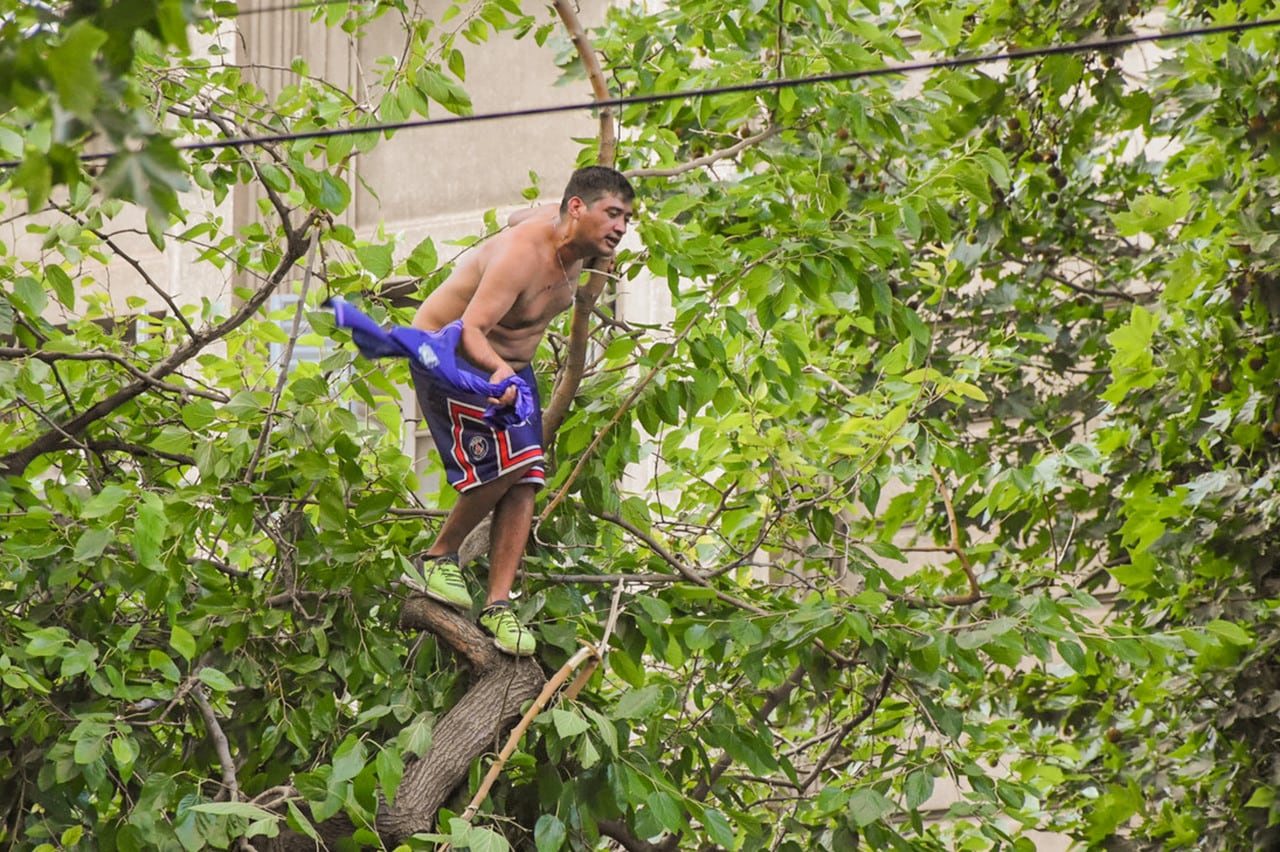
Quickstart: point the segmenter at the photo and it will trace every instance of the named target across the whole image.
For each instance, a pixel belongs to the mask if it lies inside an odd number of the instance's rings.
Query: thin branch
[[[306,304],[306,297],[310,285],[316,248],[318,243],[319,229],[312,231],[301,289],[296,306],[291,333],[280,358],[279,373],[272,397],[271,405],[266,413],[259,440],[252,457],[246,466],[243,482],[247,484],[252,483],[255,470],[269,443],[273,422],[289,377],[288,368],[301,327]]]
[[[744,150],[760,143],[783,131],[782,127],[772,126],[761,132],[743,139],[731,146],[714,151],[686,162],[678,166],[667,168],[650,168],[629,170],[625,174],[631,178],[648,178],[652,177],[671,178],[701,168],[710,166],[723,159],[735,157]]]
[[[192,466],[196,464],[195,459],[190,456],[156,450],[152,447],[118,439],[95,439],[87,442],[87,449],[97,453],[112,451],[125,452],[133,456],[148,456],[161,459],[185,466]]]
[[[957,557],[969,583],[969,592],[964,595],[945,596],[940,599],[944,604],[961,605],[973,603],[979,600],[981,596],[980,586],[967,553],[962,546],[960,535],[960,529],[950,493],[937,470],[933,468],[932,473],[943,500],[949,523],[950,533],[950,542],[947,549]]]
[[[670,574],[645,573],[641,574],[552,574],[538,575],[541,581],[554,584],[597,584],[604,585],[622,582],[629,584],[633,583],[643,585],[666,585],[679,582],[680,578]]]
[[[185,397],[198,397],[221,403],[227,402],[228,398],[223,394],[195,390],[182,386],[171,385],[154,379],[147,373],[123,356],[113,353],[101,351],[59,352],[44,350],[33,350],[17,347],[0,347],[0,359],[11,360],[30,358],[50,364],[54,364],[61,361],[79,361],[83,362],[104,361],[120,366],[134,378],[147,383],[158,392],[175,394]]]
[[[808,674],[807,664],[801,663],[790,674],[787,679],[767,692],[756,717],[760,725],[768,725],[768,718],[777,707],[795,690]],[[705,778],[699,781],[688,797],[695,801],[703,802],[719,780],[733,763],[733,758],[725,751],[720,756]],[[666,836],[656,847],[657,852],[672,852],[680,846],[681,832],[675,832]]]
[[[834,751],[838,748],[845,737],[870,717],[885,699],[897,670],[895,664],[890,664],[870,697],[864,701],[864,705],[857,715],[841,725],[834,737],[833,745],[826,750],[811,773],[798,785],[801,791],[808,790],[828,764]]]
[[[87,228],[120,258],[133,268],[143,281],[170,309],[175,317],[183,326],[190,337],[194,337],[196,333],[171,295],[160,286],[147,272],[141,263],[122,249],[104,232],[95,228]],[[64,210],[64,214],[83,227],[84,223]]]
[[[234,802],[239,801],[240,797],[238,782],[235,773],[234,763],[230,753],[228,740],[212,708],[204,694],[203,687],[197,685],[190,693],[197,706],[206,726],[206,731],[212,741],[220,764],[224,791],[230,801]]]
[[[719,600],[757,615],[769,615],[768,611],[716,589],[709,581],[693,568],[677,557],[646,533],[618,516],[600,512],[597,516],[620,527],[638,538],[671,565],[687,580],[712,591]]]

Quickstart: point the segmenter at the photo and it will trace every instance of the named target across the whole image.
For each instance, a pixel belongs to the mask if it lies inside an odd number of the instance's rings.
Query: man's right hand
[[[495,398],[491,396],[488,400],[491,405],[505,406],[509,406],[515,403],[517,396],[517,389],[515,385],[511,385],[504,392],[501,397]],[[489,380],[491,384],[498,384],[515,375],[515,371],[508,365],[504,365],[504,367],[494,372]]]

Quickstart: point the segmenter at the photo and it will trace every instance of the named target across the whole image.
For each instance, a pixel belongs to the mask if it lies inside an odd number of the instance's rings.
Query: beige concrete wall
[[[344,220],[362,233],[386,224],[416,241],[441,224],[446,239],[480,227],[483,210],[522,204],[521,191],[530,185],[529,171],[537,173],[548,200],[557,200],[581,146],[575,139],[595,136],[596,123],[587,111],[402,129],[356,160],[352,183],[353,203]],[[273,91],[294,80],[289,67],[296,57],[306,61],[311,75],[348,92],[356,103],[376,107],[379,60],[404,55],[404,22],[390,14],[373,22],[358,40],[310,21],[310,12],[280,12],[242,18],[237,61],[253,68],[253,80]],[[517,41],[504,32],[476,45],[459,36],[454,43],[465,58],[467,91],[477,115],[591,100],[587,82],[555,87],[560,76],[552,43],[539,47],[531,35]],[[602,19],[605,2],[582,2],[581,15],[588,26]],[[420,4],[424,18],[438,19],[451,4],[445,0],[427,0]],[[460,29],[470,19],[469,10],[438,26],[443,31]],[[453,116],[433,102],[427,120]],[[546,10],[530,9],[548,21]]]

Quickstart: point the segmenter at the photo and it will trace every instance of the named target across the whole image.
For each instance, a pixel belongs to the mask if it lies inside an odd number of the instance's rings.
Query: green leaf
[[[1191,203],[1188,195],[1180,194],[1171,198],[1163,195],[1146,195],[1140,196],[1132,201],[1127,212],[1113,214],[1112,218],[1121,234],[1127,236],[1131,236],[1141,233],[1162,234],[1189,212]]]
[[[193,661],[197,653],[197,646],[193,636],[182,626],[175,624],[170,626],[170,637],[169,642],[170,646],[189,662]]]
[[[247,802],[208,802],[193,805],[190,809],[195,812],[223,816],[230,816],[241,817],[252,820],[267,819],[273,820],[277,818],[275,814]]]
[[[348,735],[334,754],[331,781],[336,782],[345,781],[355,777],[364,768],[366,760],[366,752],[363,742],[353,735]]]
[[[652,813],[658,824],[666,830],[674,833],[680,831],[684,823],[684,815],[681,806],[674,797],[661,790],[655,790],[646,798],[646,804]]]
[[[164,541],[168,523],[165,506],[157,495],[146,493],[137,511],[134,529],[134,547],[141,565],[151,568],[159,568],[161,547]]]
[[[409,274],[418,277],[425,277],[434,272],[438,263],[438,256],[433,240],[426,238],[414,247],[406,261],[406,267]]]
[[[46,279],[60,302],[66,308],[74,308],[75,298],[74,285],[69,275],[60,266],[47,265],[44,270]]]
[[[310,821],[297,806],[292,799],[286,802],[287,812],[286,821],[290,828],[318,842],[320,838],[316,830]]]
[[[848,812],[858,827],[863,828],[884,818],[894,812],[895,808],[891,802],[880,793],[872,789],[862,788],[853,792],[850,796],[848,802]]]
[[[86,519],[93,519],[108,516],[120,508],[127,498],[127,492],[121,487],[114,485],[108,485],[95,495],[82,509],[81,516]]]
[[[376,280],[382,280],[390,274],[393,268],[393,247],[390,243],[382,245],[368,245],[358,246],[355,250],[357,259],[366,272]]]
[[[567,710],[556,708],[551,711],[554,724],[558,735],[563,739],[569,739],[589,730],[590,724],[582,716]]]
[[[1275,804],[1277,797],[1275,788],[1268,786],[1259,786],[1252,794],[1244,806],[1250,808],[1258,808],[1269,809]]]
[[[382,795],[386,797],[389,804],[394,804],[396,794],[403,776],[404,766],[403,758],[393,746],[388,745],[378,751],[375,761],[376,772]]]
[[[423,68],[419,71],[417,82],[422,91],[430,98],[443,106],[449,111],[459,115],[471,115],[471,100],[468,94],[454,82],[438,71],[430,68]]]
[[[725,815],[718,810],[711,808],[706,808],[702,813],[700,819],[712,842],[726,849],[733,849],[736,845],[736,837],[733,827]]]
[[[200,669],[198,676],[201,681],[211,688],[219,692],[228,692],[233,691],[236,687],[235,683],[224,673],[215,668],[205,667]]]
[[[397,738],[397,743],[404,753],[420,757],[430,749],[435,718],[429,714],[422,714],[401,731]]]
[[[474,826],[455,818],[450,821],[450,840],[455,847],[470,849],[474,852],[509,852],[510,846],[506,839],[501,835],[488,829]]]
[[[955,638],[956,646],[967,649],[977,649],[1016,628],[1016,622],[1007,618],[997,618],[992,621],[958,633]]]
[[[613,713],[614,718],[623,719],[645,718],[651,714],[659,703],[661,696],[661,689],[656,685],[651,685],[638,689],[632,689],[623,694],[618,700]]]
[[[905,807],[909,810],[916,810],[932,795],[934,784],[934,776],[925,769],[917,769],[910,772],[907,776],[904,784],[905,800]]]
[[[140,750],[137,743],[131,736],[116,736],[111,739],[111,750],[117,769],[126,780],[131,777],[133,768],[140,754]]]
[[[535,824],[534,837],[537,852],[555,852],[562,849],[567,839],[567,827],[556,815],[545,813],[540,816]]]
[[[1243,647],[1252,645],[1254,640],[1246,630],[1237,623],[1216,619],[1204,625],[1207,631],[1228,643]]]
[[[70,637],[66,630],[60,627],[46,627],[28,633],[28,640],[24,648],[27,654],[34,657],[49,657],[61,654],[63,650],[70,642]]]
[[[91,120],[101,92],[100,80],[95,61],[97,52],[108,40],[107,34],[93,25],[88,19],[82,18],[67,28],[60,44],[49,52],[48,70],[57,87],[58,97],[63,107],[86,121]]]

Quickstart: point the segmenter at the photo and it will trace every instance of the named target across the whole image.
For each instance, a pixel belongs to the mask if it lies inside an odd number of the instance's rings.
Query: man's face
[[[632,202],[622,200],[617,194],[607,194],[588,206],[576,197],[571,201],[577,205],[578,236],[585,241],[589,241],[597,244],[597,256],[611,256],[626,232],[633,212]]]

